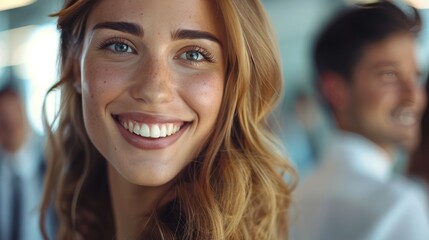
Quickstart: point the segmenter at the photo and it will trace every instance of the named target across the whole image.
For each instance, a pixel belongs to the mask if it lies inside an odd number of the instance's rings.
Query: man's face
[[[345,129],[362,135],[386,150],[390,150],[398,145],[410,150],[414,148],[419,138],[419,124],[422,112],[426,102],[426,97],[420,82],[420,75],[415,56],[415,39],[407,34],[395,34],[380,42],[368,46],[356,66],[350,84],[346,85],[347,98],[343,113],[343,125]]]
[[[18,95],[12,92],[6,92],[0,95],[0,148],[12,153],[16,151],[20,148],[23,143],[25,139],[25,135],[27,130],[23,104],[21,100]]]

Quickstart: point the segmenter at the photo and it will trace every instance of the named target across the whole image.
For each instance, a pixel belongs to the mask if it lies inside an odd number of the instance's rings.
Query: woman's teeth
[[[130,132],[135,134],[141,136],[149,138],[157,138],[170,136],[178,132],[179,131],[181,126],[176,124],[176,125],[172,123],[162,124],[153,124],[149,125],[144,123],[141,124],[136,122],[130,121],[127,122],[122,120],[121,125]]]

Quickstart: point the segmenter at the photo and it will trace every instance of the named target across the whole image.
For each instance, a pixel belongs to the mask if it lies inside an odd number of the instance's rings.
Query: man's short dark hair
[[[377,3],[361,5],[357,5],[343,10],[329,22],[316,39],[313,51],[316,70],[318,74],[330,71],[338,74],[347,80],[351,79],[355,66],[359,60],[365,48],[369,45],[379,42],[392,35],[398,33],[409,33],[413,35],[417,35],[421,28],[421,19],[416,9],[411,7],[410,15],[407,14],[394,4],[387,1],[383,1]]]
[[[3,86],[0,87],[0,96],[6,95],[9,94],[16,95],[17,97],[21,97],[20,90],[19,92],[18,86],[12,83],[8,83]]]

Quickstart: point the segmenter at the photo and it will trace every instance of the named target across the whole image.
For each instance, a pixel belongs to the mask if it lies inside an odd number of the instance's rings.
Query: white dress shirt
[[[392,174],[392,161],[386,152],[373,143],[358,135],[339,131],[335,136],[322,160],[321,165],[308,179],[297,187],[292,204],[292,210],[290,215],[291,235],[291,240],[429,240],[429,230],[428,207],[426,197],[418,186],[404,178]]]
[[[35,240],[42,239],[39,228],[39,205],[42,192],[42,167],[44,144],[44,140],[31,134],[27,139],[24,145],[20,148],[18,152],[14,154],[8,154],[0,149],[0,239],[11,239],[11,220],[12,212],[11,193],[13,192],[12,185],[13,173],[15,173],[20,180],[20,184],[21,200],[20,204],[21,208],[20,225],[20,240]]]

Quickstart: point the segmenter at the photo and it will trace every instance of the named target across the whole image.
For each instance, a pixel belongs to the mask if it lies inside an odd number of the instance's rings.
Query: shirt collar
[[[384,181],[388,180],[393,170],[393,160],[382,148],[360,135],[349,132],[339,131],[333,135],[333,139],[324,158],[331,163],[336,164],[344,165],[354,170],[378,179]]]
[[[43,150],[39,149],[36,136],[30,131],[22,147],[15,153],[11,154],[4,151],[1,151],[0,155],[4,161],[4,164],[7,164],[16,174],[22,178],[29,178],[33,176],[38,173],[41,162],[42,154],[41,156]]]

